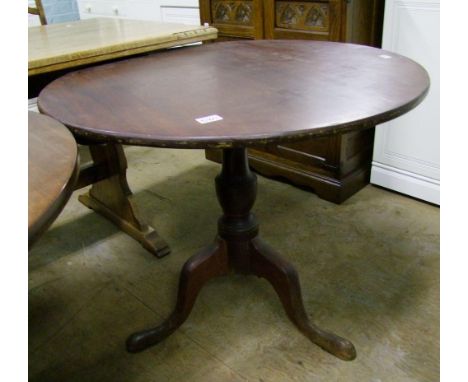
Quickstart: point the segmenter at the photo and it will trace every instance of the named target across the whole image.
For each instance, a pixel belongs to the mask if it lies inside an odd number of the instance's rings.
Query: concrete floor
[[[244,381],[346,381],[373,382],[396,381],[439,381],[439,208],[372,186],[367,187],[340,206],[319,199],[312,193],[259,176],[259,194],[255,209],[261,224],[261,235],[296,266],[300,275],[305,306],[317,324],[351,340],[356,346],[358,358],[351,362],[340,361],[311,343],[289,322],[273,290],[265,280],[235,275],[214,280],[203,289],[187,322],[174,334],[162,343],[142,353],[126,354],[124,347],[125,338],[132,332],[159,323],[171,310],[175,299],[179,270],[187,258],[214,238],[219,210],[212,181],[220,166],[205,160],[203,151],[169,150],[131,147],[126,149],[129,162],[128,179],[142,214],[170,244],[173,253],[159,261],[107,221],[80,204],[75,193],[59,218],[29,254],[29,375],[31,381],[201,381],[205,382]]]

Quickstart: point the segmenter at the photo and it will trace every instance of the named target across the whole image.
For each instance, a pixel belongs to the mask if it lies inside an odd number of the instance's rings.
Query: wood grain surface
[[[192,148],[218,148],[241,147],[302,139],[306,137],[367,128],[397,117],[416,106],[424,97],[429,87],[429,77],[424,68],[413,61],[397,54],[370,47],[342,43],[311,41],[258,40],[254,41],[235,41],[154,54],[150,56],[123,61],[70,73],[48,85],[40,94],[38,104],[41,111],[58,119],[80,136],[97,140],[149,146]],[[221,116],[222,120],[205,124],[198,123],[195,119],[215,114]]]
[[[33,112],[28,112],[28,224],[29,246],[33,243],[46,228],[53,222],[64,206],[72,192],[78,169],[77,146],[73,137],[66,127],[49,117]]]
[[[28,75],[34,75],[101,61],[142,53],[173,46],[217,38],[217,30],[212,27],[195,26],[151,21],[105,18],[93,18],[78,21],[28,28]]]

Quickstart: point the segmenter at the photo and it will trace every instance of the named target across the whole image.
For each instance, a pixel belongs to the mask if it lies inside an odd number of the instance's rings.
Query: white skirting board
[[[377,162],[373,162],[370,183],[394,190],[416,198],[424,200],[434,204],[440,205],[440,181],[438,180],[427,177],[393,167]]]

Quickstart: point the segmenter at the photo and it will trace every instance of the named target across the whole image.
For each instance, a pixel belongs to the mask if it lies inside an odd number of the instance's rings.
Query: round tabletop
[[[38,102],[40,110],[64,123],[78,136],[97,141],[111,141],[129,144],[164,147],[207,148],[241,147],[302,139],[306,137],[367,128],[397,117],[415,107],[425,96],[429,87],[429,77],[424,68],[412,60],[397,54],[366,46],[331,42],[288,40],[254,40],[225,42],[161,52],[150,55],[72,72],[51,83],[41,92]]]
[[[65,126],[49,117],[33,112],[29,112],[28,117],[28,225],[29,247],[53,221],[63,208],[73,190],[74,182],[78,173],[77,146],[73,136]]]

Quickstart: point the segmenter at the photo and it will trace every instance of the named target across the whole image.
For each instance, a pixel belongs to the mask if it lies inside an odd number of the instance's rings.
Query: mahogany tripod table
[[[75,135],[99,141],[159,147],[204,149],[217,148],[223,150],[222,170],[215,180],[218,199],[224,213],[218,221],[218,235],[214,242],[189,259],[181,271],[177,301],[173,312],[160,326],[133,334],[127,340],[127,351],[138,352],[161,341],[172,333],[186,320],[203,285],[211,278],[228,274],[230,270],[244,274],[253,274],[268,280],[276,291],[289,318],[310,340],[332,354],[344,360],[353,360],[357,354],[351,342],[319,328],[309,321],[302,300],[298,275],[295,269],[259,238],[258,224],[251,210],[256,197],[256,177],[249,169],[246,148],[322,135],[368,128],[397,117],[412,109],[423,99],[429,88],[429,78],[426,71],[414,61],[396,54],[369,47],[331,42],[303,41],[258,40],[228,42],[157,54],[73,72],[51,83],[40,93],[38,105],[41,111],[54,117],[69,127]]]
[[[30,111],[28,115],[28,244],[29,248],[50,225],[62,210],[72,193],[74,184],[78,174],[78,158],[77,145],[73,136],[64,125],[49,117]]]

